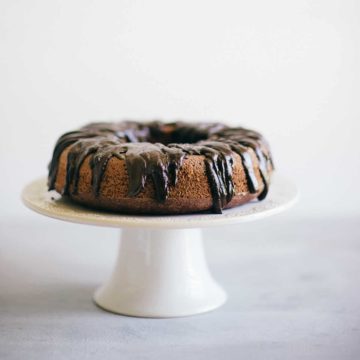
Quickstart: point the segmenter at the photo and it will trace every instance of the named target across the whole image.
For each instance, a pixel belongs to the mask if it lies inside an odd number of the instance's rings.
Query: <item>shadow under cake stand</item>
[[[220,306],[226,301],[227,295],[212,277],[204,254],[201,228],[218,227],[255,220],[278,213],[290,207],[297,200],[297,188],[291,181],[275,173],[266,199],[262,201],[254,201],[236,208],[223,211],[223,214],[200,214],[165,216],[145,216],[125,215],[89,209],[64,199],[54,191],[48,192],[45,178],[36,180],[27,185],[23,191],[22,198],[26,206],[43,215],[58,219],[77,223],[122,228],[118,257],[112,275],[94,294],[94,302],[105,310],[120,314],[143,317],[175,317],[197,314],[212,310]],[[224,228],[224,238],[226,238],[226,228]]]

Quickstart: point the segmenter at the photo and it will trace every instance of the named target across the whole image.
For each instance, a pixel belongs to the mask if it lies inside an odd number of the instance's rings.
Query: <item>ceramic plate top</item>
[[[295,203],[298,197],[298,192],[296,187],[293,182],[280,174],[274,173],[267,198],[261,202],[256,200],[232,209],[224,210],[222,214],[204,213],[185,215],[163,215],[159,216],[135,215],[127,215],[110,212],[95,210],[74,203],[67,199],[62,198],[59,194],[54,191],[47,192],[46,178],[37,179],[27,185],[23,190],[22,197],[24,204],[31,209],[43,215],[62,220],[78,223],[121,228],[128,227],[161,228],[190,228],[228,225],[242,222],[255,220],[278,213],[288,208]]]

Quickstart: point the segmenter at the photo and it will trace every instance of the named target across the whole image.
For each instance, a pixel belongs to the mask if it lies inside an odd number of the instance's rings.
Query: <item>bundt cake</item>
[[[57,141],[49,167],[48,189],[56,191],[72,200],[93,208],[132,214],[177,214],[210,211],[220,214],[223,209],[240,205],[257,198],[261,200],[266,197],[273,168],[273,164],[268,144],[262,136],[257,132],[240,127],[231,127],[218,123],[200,123],[194,124],[182,122],[164,123],[158,121],[146,122],[123,121],[111,123],[92,123],[72,132],[65,133]]]

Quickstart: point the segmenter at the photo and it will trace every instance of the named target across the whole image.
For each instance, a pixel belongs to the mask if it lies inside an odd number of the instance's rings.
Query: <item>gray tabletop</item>
[[[149,319],[133,318],[106,313],[95,306],[90,299],[94,290],[109,274],[115,258],[118,235],[118,230],[64,223],[30,214],[22,219],[3,218],[0,223],[0,359],[183,359],[358,359],[360,355],[360,222],[358,218],[308,218],[295,219],[285,214],[257,222],[226,228],[229,240],[224,240],[223,230],[212,229],[207,235],[206,250],[213,274],[229,293],[229,299],[225,306],[213,312],[197,316],[173,319]]]

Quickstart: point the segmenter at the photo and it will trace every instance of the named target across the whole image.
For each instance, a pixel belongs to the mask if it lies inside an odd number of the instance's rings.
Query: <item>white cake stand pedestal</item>
[[[31,209],[41,214],[58,219],[78,223],[122,228],[118,258],[111,276],[95,293],[94,300],[97,305],[106,310],[120,314],[143,317],[175,317],[197,314],[212,310],[222,305],[227,297],[224,291],[211,276],[204,254],[201,229],[210,226],[224,226],[258,219],[278,213],[290,207],[297,200],[297,190],[292,182],[275,173],[267,199],[260,202],[256,201],[233,209],[226,210],[221,214],[200,214],[169,216],[133,216],[93,210],[80,206],[60,197],[57,193],[47,191],[45,178],[34,181],[25,187],[22,194],[23,203]],[[224,227],[224,239],[228,235]]]

